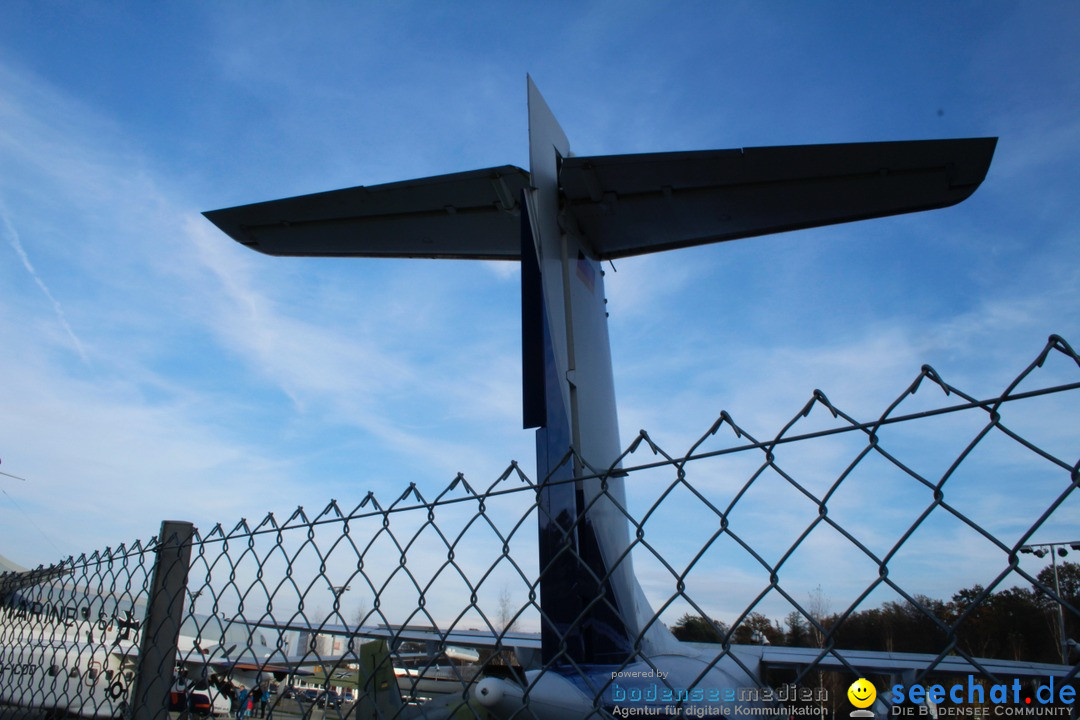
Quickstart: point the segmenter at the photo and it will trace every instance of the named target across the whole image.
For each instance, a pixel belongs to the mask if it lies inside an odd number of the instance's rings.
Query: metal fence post
[[[190,563],[191,543],[194,529],[191,523],[180,521],[163,521],[153,571],[146,618],[143,625],[135,680],[129,700],[128,720],[168,720],[169,696],[174,676],[179,634],[183,617],[183,603]]]

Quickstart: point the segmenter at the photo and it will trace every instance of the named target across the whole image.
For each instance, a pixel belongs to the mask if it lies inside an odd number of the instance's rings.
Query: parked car
[[[333,690],[328,690],[319,694],[317,702],[318,707],[323,708],[327,707],[340,708],[342,703],[341,695]]]
[[[320,694],[319,690],[311,688],[296,691],[295,697],[299,702],[308,703],[315,703],[318,699]]]

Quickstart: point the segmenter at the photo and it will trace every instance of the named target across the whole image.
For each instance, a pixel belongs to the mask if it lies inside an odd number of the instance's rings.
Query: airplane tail
[[[207,217],[240,243],[273,255],[364,257],[423,257],[522,260],[524,427],[537,428],[537,473],[542,483],[539,512],[540,582],[543,658],[546,665],[623,664],[638,655],[654,657],[675,643],[649,605],[633,572],[623,482],[616,464],[620,453],[601,261],[652,252],[943,207],[964,201],[984,180],[995,149],[996,138],[835,144],[583,157],[571,157],[567,138],[530,77],[528,83],[530,170],[502,166],[368,187],[351,188],[207,212]]]
[[[542,654],[545,665],[622,664],[633,660],[641,650],[652,656],[673,641],[648,604],[633,572],[623,481],[615,465],[620,449],[603,282],[604,271],[582,238],[558,223],[558,162],[570,154],[567,139],[530,78],[529,103],[532,190],[523,190],[521,233],[523,340],[523,404],[526,427],[537,427],[537,474],[542,486],[539,505],[540,588],[542,613]],[[576,479],[601,472],[600,478]]]
[[[393,661],[385,640],[361,643],[358,660],[358,698],[352,712],[357,719],[396,717],[403,704],[393,668]]]
[[[621,453],[607,324],[602,260],[694,245],[944,207],[965,200],[986,177],[996,138],[818,145],[572,158],[566,136],[530,77],[528,88],[531,187],[522,189],[521,218],[524,425],[537,428],[537,474],[542,484],[539,505],[540,588],[543,659],[546,665],[621,664],[675,650],[676,641],[651,608],[633,571],[624,482],[617,463]]]

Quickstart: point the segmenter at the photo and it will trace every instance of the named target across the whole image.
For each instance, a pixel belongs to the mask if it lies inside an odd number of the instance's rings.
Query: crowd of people
[[[243,720],[256,717],[265,718],[267,705],[271,695],[268,683],[260,683],[249,689],[242,687],[230,686],[231,690],[229,697],[232,710],[237,720]]]

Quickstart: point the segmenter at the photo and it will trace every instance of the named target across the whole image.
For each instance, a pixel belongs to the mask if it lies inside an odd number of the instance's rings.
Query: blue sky
[[[485,486],[514,458],[533,468],[531,433],[520,430],[518,272],[509,264],[424,261],[285,260],[259,256],[234,244],[201,217],[200,211],[292,195],[509,163],[527,167],[525,75],[532,74],[580,155],[813,143],[976,136],[1001,137],[987,181],[970,200],[948,210],[623,260],[607,276],[622,434],[629,440],[642,427],[672,453],[685,451],[725,408],[759,438],[774,434],[819,387],[851,414],[873,418],[928,364],[977,397],[995,395],[1036,355],[1052,332],[1079,344],[1080,188],[1080,9],[1073,3],[468,3],[43,3],[14,0],[0,7],[0,327],[6,350],[0,354],[0,469],[27,479],[0,478],[0,552],[27,566],[151,536],[164,518],[190,520],[203,527],[338,501],[351,507],[369,490],[392,501],[410,481],[432,496],[459,472]],[[1075,445],[1075,415],[1044,418],[1053,426]],[[1063,534],[1080,518],[1074,504],[1056,516]],[[998,503],[1010,508],[1008,487],[993,487]]]

